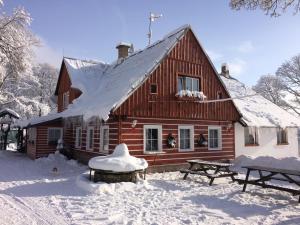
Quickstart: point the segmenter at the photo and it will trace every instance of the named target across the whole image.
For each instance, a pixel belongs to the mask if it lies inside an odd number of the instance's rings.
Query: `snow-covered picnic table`
[[[260,186],[264,188],[270,188],[274,189],[291,193],[294,195],[299,195],[299,199],[298,201],[300,204],[300,181],[295,179],[296,177],[300,178],[300,171],[296,170],[291,170],[275,168],[270,167],[258,166],[243,166],[243,168],[247,169],[247,172],[245,180],[237,179],[236,180],[238,183],[243,184],[243,193],[244,191],[245,193],[247,184],[250,184]],[[271,180],[278,180],[292,184],[293,184],[299,187],[299,189],[297,189],[270,184],[266,184],[266,182]],[[259,174],[259,179],[255,179],[249,180],[249,176],[251,171],[257,171]],[[280,175],[282,176],[282,178],[277,176]]]
[[[210,179],[209,185],[213,184],[215,178],[230,177],[231,177],[232,181],[236,181],[235,180],[234,176],[238,174],[237,173],[230,170],[231,163],[225,163],[213,161],[197,160],[187,160],[187,161],[190,165],[189,169],[181,170],[180,172],[185,174],[183,178],[185,180],[189,174],[196,174],[201,176],[205,176]],[[208,171],[212,171],[213,172],[208,172]]]

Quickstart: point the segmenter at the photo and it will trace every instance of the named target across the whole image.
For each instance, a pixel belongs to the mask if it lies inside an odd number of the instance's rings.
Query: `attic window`
[[[63,94],[63,108],[64,110],[68,108],[69,102],[69,91],[65,92]]]
[[[217,99],[222,99],[223,97],[222,92],[218,91],[217,94]]]
[[[178,76],[178,91],[187,90],[191,91],[195,91],[199,92],[200,91],[199,78],[195,78],[186,76]]]
[[[153,94],[157,94],[157,84],[151,84],[150,89],[150,93]]]

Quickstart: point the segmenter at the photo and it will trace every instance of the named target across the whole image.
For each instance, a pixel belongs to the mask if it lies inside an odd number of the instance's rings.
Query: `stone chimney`
[[[221,67],[221,75],[222,75],[227,78],[230,78],[229,68],[227,63],[223,63]]]
[[[130,49],[132,45],[128,43],[123,42],[119,42],[121,43],[117,44],[116,48],[118,49],[118,59],[125,58],[127,57],[129,53],[129,49]]]

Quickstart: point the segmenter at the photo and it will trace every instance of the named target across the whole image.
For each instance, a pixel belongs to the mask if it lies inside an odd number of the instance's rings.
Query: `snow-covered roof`
[[[77,88],[81,90],[82,92],[86,92],[91,88],[96,88],[97,84],[93,83],[93,81],[96,81],[103,73],[108,67],[109,65],[103,62],[90,60],[82,60],[66,57],[65,56],[63,60],[66,66],[72,85],[73,88]]]
[[[300,127],[300,119],[296,117],[291,114],[268,100],[259,94],[236,79],[232,77],[227,78],[227,77],[221,75],[222,80],[230,94],[233,99],[234,103],[242,115],[242,119],[248,126],[265,127]],[[247,95],[249,97],[243,97]]]
[[[62,118],[62,113],[51,112],[47,115],[43,116],[38,116],[28,119],[23,119],[19,120],[14,123],[14,127],[19,127],[23,128],[27,127],[32,126],[43,123],[56,120]]]
[[[8,114],[18,119],[20,118],[19,114],[13,110],[8,108],[3,108],[5,109],[0,110],[0,116],[2,116]]]
[[[89,61],[69,58],[64,58],[64,63],[65,63],[71,80],[72,86],[81,90],[83,94],[71,104],[67,110],[62,113],[66,116],[84,115],[85,119],[94,116],[98,116],[106,121],[111,110],[115,109],[123,103],[133,92],[137,88],[142,84],[159,64],[163,58],[167,55],[190,27],[189,25],[185,25],[170,33],[161,40],[156,42],[142,50],[135,52],[124,59],[120,59],[111,64],[107,64],[100,62]]]

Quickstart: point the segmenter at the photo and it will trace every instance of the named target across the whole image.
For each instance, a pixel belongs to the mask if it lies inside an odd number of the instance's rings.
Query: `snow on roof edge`
[[[278,127],[288,127],[293,128],[300,127],[300,119],[272,102],[265,98],[261,95],[235,78],[231,76],[228,78],[222,75],[219,75],[224,82],[227,88],[230,92],[234,102],[242,114],[241,120],[245,125],[249,126],[253,126],[265,128]]]

